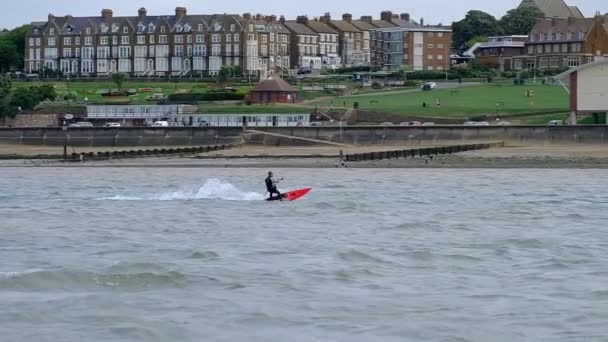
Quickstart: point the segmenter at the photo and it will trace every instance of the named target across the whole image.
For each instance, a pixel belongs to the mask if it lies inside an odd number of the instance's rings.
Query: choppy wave
[[[255,201],[263,199],[263,195],[258,193],[242,191],[232,184],[215,179],[210,179],[205,182],[203,186],[197,189],[185,189],[146,196],[118,195],[102,198],[99,200],[120,201],[163,201],[186,200],[195,200],[210,199],[232,201]]]

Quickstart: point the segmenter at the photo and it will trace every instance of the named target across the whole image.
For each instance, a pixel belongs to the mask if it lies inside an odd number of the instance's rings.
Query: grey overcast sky
[[[334,17],[339,17],[344,13],[351,13],[357,17],[371,14],[377,17],[382,10],[391,10],[398,13],[409,12],[414,19],[425,18],[425,23],[450,23],[461,19],[468,10],[475,9],[485,11],[497,17],[501,16],[508,10],[517,6],[521,0],[424,0],[417,1],[407,0],[307,0],[302,2],[285,0],[228,0],[224,1],[194,0],[105,0],[101,1],[79,0],[54,0],[50,1],[32,0],[1,0],[4,8],[0,13],[0,28],[11,28],[34,21],[45,21],[49,13],[59,16],[70,14],[74,16],[99,16],[102,8],[110,8],[114,10],[115,15],[126,16],[135,15],[140,7],[146,7],[149,14],[171,14],[177,6],[187,7],[189,12],[199,14],[228,13],[257,13],[283,15],[294,17],[301,14],[307,14],[311,17],[316,17],[330,11]],[[597,11],[608,12],[608,0],[565,0],[569,4],[578,6],[586,16],[593,16]]]

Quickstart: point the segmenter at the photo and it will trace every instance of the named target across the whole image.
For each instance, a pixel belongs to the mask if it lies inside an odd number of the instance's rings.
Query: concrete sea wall
[[[215,145],[235,145],[243,143],[242,128],[206,128],[72,128],[66,133],[60,128],[0,128],[0,143],[11,144],[62,146],[67,139],[68,145],[80,147],[117,146],[192,146]]]

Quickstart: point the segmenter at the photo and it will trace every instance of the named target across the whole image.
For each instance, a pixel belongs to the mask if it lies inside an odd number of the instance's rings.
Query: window
[[[161,26],[161,31],[160,29],[161,33],[166,33],[166,27],[165,26]]]
[[[434,56],[432,55],[428,55],[427,58],[429,60],[433,60],[434,58]]]
[[[563,53],[567,53],[568,51],[568,44],[565,44],[565,43],[561,45],[561,52]]]
[[[92,37],[85,37],[84,41],[84,45],[87,46],[91,46],[92,44]]]
[[[240,49],[239,45],[236,45],[236,43],[233,47],[233,54],[234,56],[238,56],[240,53]]]
[[[204,31],[203,30],[203,24],[198,24],[197,30],[200,32]]]
[[[175,46],[174,49],[174,56],[177,57],[183,57],[184,53],[184,51],[183,46]]]
[[[232,50],[231,48],[232,46],[228,44],[225,47],[225,53],[227,56],[231,56],[232,55],[231,50]]]
[[[100,37],[100,45],[108,45],[108,37],[106,36],[102,36],[104,37]]]
[[[69,46],[72,44],[72,40],[71,37],[65,37],[63,41],[63,44]]]
[[[436,35],[440,38],[444,37],[444,33],[442,32],[438,32],[438,35]]]
[[[517,70],[522,70],[523,66],[522,60],[520,59],[515,59],[514,64],[514,68]]]
[[[93,73],[94,71],[94,64],[92,60],[83,60],[82,63],[81,69],[82,73],[86,74]]]
[[[437,55],[436,59],[437,58],[439,60],[443,60],[443,55]]]
[[[537,47],[537,51],[535,51],[539,54],[541,54],[543,51],[543,47],[542,45],[538,45]]]
[[[230,43],[232,40],[232,35],[230,34],[226,34],[225,39],[226,42]]]
[[[92,59],[94,56],[94,48],[90,47],[84,47],[86,48],[82,48],[82,58],[85,59]]]
[[[110,56],[110,48],[108,47],[98,47],[97,50],[97,54],[99,59],[108,59]]]
[[[71,58],[72,56],[72,49],[70,48],[64,48],[63,51],[63,57],[66,58]]]
[[[183,36],[181,35],[177,35],[175,36],[174,37],[174,42],[177,44],[183,44]]]
[[[135,49],[134,53],[136,58],[143,58],[147,57],[147,52],[148,50],[146,46],[136,46]]]
[[[571,67],[578,67],[580,64],[580,58],[576,56],[568,56],[567,61],[568,66]]]
[[[274,33],[270,33],[270,42],[274,42],[275,40],[275,35]]]
[[[580,43],[573,43],[572,46],[572,52],[581,52],[581,49],[582,47]]]
[[[550,63],[550,67],[553,68],[557,68],[561,65],[559,65],[560,60],[559,57],[551,57]]]
[[[55,34],[54,28],[50,28],[49,31],[49,35],[52,36]]]
[[[230,26],[230,31],[233,32],[235,31],[235,26],[236,25],[232,24]]]
[[[266,35],[262,35],[261,38],[261,42],[262,44],[266,44],[267,43],[267,39],[268,39]],[[304,39],[304,42],[307,42],[307,37],[299,37]]]
[[[555,53],[559,53],[560,49],[560,45],[558,44],[554,44],[553,47],[553,52]]]
[[[444,44],[438,44],[437,47],[439,49],[443,49],[444,48]],[[407,48],[407,46],[404,47]],[[406,43],[405,45],[407,45]]]
[[[134,64],[134,72],[143,72],[146,70],[146,66],[147,64],[145,59],[135,59]]]
[[[196,35],[196,43],[204,43],[204,35]]]
[[[584,40],[585,36],[585,33],[583,32],[579,32],[578,35],[578,39],[580,40]]]
[[[85,31],[87,35],[90,35],[91,33],[91,28],[87,27]]]
[[[194,48],[194,56],[201,57],[206,55],[206,46],[204,45],[195,45]]]
[[[121,39],[121,44],[126,45],[130,44],[129,43],[129,36],[122,36]]]
[[[434,32],[428,32],[428,37],[434,37]]]
[[[546,57],[541,57],[539,60],[539,68],[542,69],[547,69],[548,67],[548,58]]]
[[[161,58],[165,58],[169,56],[169,47],[165,45],[161,45],[163,46],[156,46],[156,57]]]
[[[145,44],[146,39],[145,38],[147,37],[143,36],[137,36],[137,44],[141,45]]]
[[[36,46],[41,46],[41,38],[36,38],[36,44],[35,42]]]
[[[433,49],[434,48],[434,44],[428,44],[427,48],[429,49]]]
[[[148,27],[148,31],[151,33],[153,33],[155,31],[155,27],[151,22]]]
[[[55,46],[56,44],[56,39],[54,38],[48,38],[47,45],[50,46]]]
[[[240,40],[240,36],[238,34],[234,34],[234,38],[233,41],[235,42],[239,42]]]
[[[159,44],[167,44],[167,37],[166,35],[163,35],[159,36]]]
[[[114,45],[118,45],[118,38],[117,36],[113,36],[112,39],[112,44]]]
[[[122,46],[120,47],[119,48],[119,55],[118,57],[122,59],[126,58],[130,58],[130,47],[128,46]]]
[[[219,34],[213,34],[212,37],[212,41],[213,43],[217,43],[221,42],[221,38]]]
[[[33,47],[35,42],[34,38],[29,38],[29,46],[32,47]]]
[[[154,46],[150,46],[149,49],[149,57],[155,57],[155,52],[156,50]]]
[[[149,41],[150,44],[155,44],[155,37],[156,36],[152,35],[148,38],[150,38]]]
[[[212,56],[220,56],[221,54],[221,46],[216,44],[215,44],[213,45],[212,46]]]
[[[572,32],[568,32],[567,35],[567,40],[572,40],[573,33]]]
[[[552,49],[552,45],[548,44],[546,44],[544,50],[545,48],[545,53],[551,53]]]
[[[192,35],[188,35],[187,38],[187,42],[188,44],[192,44],[193,40],[193,39]]]
[[[123,27],[123,32],[124,34],[128,34],[129,32],[128,27],[124,26],[126,27]]]
[[[130,72],[130,60],[126,60],[122,59],[124,60],[119,60],[118,67],[118,71],[121,72],[126,73]]]
[[[558,40],[558,41],[562,39],[562,35],[559,31],[557,34],[556,32],[556,40]]]

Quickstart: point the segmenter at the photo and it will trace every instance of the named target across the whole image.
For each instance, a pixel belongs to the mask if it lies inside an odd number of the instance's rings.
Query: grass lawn
[[[433,90],[428,92],[416,91],[409,93],[381,95],[381,93],[367,96],[343,97],[314,101],[308,104],[329,107],[347,108],[352,107],[354,102],[359,102],[360,109],[372,111],[432,118],[468,118],[472,116],[486,114],[493,115],[497,113],[497,104],[500,104],[500,113],[529,113],[553,111],[568,112],[568,96],[562,87],[548,85],[544,86],[485,85],[483,86],[465,87],[454,89]],[[527,89],[531,89],[535,92],[533,97],[526,97],[524,94]],[[439,98],[442,106],[438,109],[435,105]],[[423,108],[423,102],[430,104],[432,108]]]
[[[104,104],[132,102],[133,103],[145,103],[151,95],[156,94],[170,95],[176,93],[204,93],[215,87],[221,88],[220,84],[196,82],[183,82],[177,83],[168,81],[166,82],[125,82],[123,89],[134,89],[151,88],[151,92],[139,92],[135,95],[127,97],[102,97],[98,92],[105,89],[115,89],[116,87],[114,83],[110,81],[90,82],[83,82],[73,81],[69,83],[69,91],[77,93],[78,101],[83,101],[86,97],[90,103],[99,103]],[[68,82],[44,82],[46,84],[50,84],[54,85],[57,92],[60,96],[67,94],[68,90]],[[14,82],[13,87],[25,87],[42,83],[42,82]],[[249,92],[252,86],[246,85],[229,85],[241,92]]]

